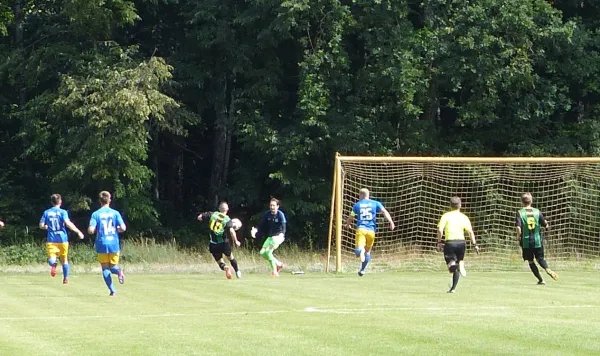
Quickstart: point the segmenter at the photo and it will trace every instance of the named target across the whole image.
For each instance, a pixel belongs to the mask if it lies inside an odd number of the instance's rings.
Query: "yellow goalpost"
[[[354,244],[354,229],[342,226],[357,198],[359,188],[368,188],[371,192],[371,198],[381,201],[392,216],[397,226],[393,232],[389,230],[382,216],[377,217],[378,226],[372,264],[374,269],[406,269],[413,270],[436,269],[443,265],[443,260],[436,251],[436,225],[440,215],[447,210],[449,199],[456,194],[463,200],[463,212],[469,216],[482,249],[482,255],[468,258],[481,269],[497,270],[523,268],[519,247],[515,240],[514,223],[520,195],[527,191],[533,194],[535,207],[539,208],[550,222],[551,228],[545,235],[547,257],[567,269],[570,265],[581,266],[600,257],[600,219],[596,216],[600,208],[600,157],[400,157],[344,156],[336,154],[333,177],[326,271],[332,271],[331,263],[335,262],[334,271],[344,271],[344,261],[353,258]]]

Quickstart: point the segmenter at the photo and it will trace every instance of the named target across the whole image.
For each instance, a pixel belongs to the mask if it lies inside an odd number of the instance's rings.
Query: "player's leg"
[[[365,253],[366,239],[366,233],[367,231],[363,229],[358,229],[357,228],[356,233],[355,255],[360,258],[361,262],[361,263],[365,261],[365,257],[366,251]]]
[[[241,272],[238,265],[237,261],[233,255],[232,256],[231,246],[229,243],[225,243],[225,245],[223,249],[223,253],[228,259],[235,272],[237,278],[241,278]]]
[[[273,244],[271,252],[273,262],[275,263],[276,268],[276,272],[279,273],[282,269],[284,265],[283,263],[274,256],[274,251],[284,242],[285,238],[281,236],[274,236],[273,239]]]
[[[557,280],[558,280],[558,274],[549,268],[548,264],[544,258],[544,250],[543,245],[542,247],[534,249],[533,253],[535,258],[540,266],[541,266],[552,279]]]
[[[57,260],[57,255],[59,251],[58,248],[55,243],[50,243],[50,242],[46,244],[47,255],[48,257],[48,263],[51,268],[51,275],[53,278],[56,274]]]
[[[227,279],[231,279],[232,275],[229,266],[226,265],[223,258],[223,255],[226,250],[226,248],[225,243],[221,243],[217,244],[211,244],[210,248],[213,249],[211,253],[213,257],[219,266],[220,269],[225,272],[225,274]]]
[[[62,266],[63,276],[63,284],[68,284],[68,279],[70,270],[70,266],[68,262],[68,254],[69,246],[68,241],[67,243],[63,243],[59,245],[59,258],[61,262]]]
[[[444,258],[447,265],[448,270],[452,275],[452,285],[448,293],[454,293],[460,277],[460,273],[458,269],[456,247],[453,243],[446,242],[444,245]]]
[[[282,268],[283,264],[274,257],[273,252],[279,245],[283,240],[278,237],[268,237],[265,241],[260,251],[260,255],[268,261],[272,271],[272,276],[276,277],[279,275],[278,271]]]
[[[272,243],[272,237],[267,237],[264,242],[259,253],[262,257],[268,261],[270,267],[271,265],[272,267],[271,261],[272,251],[270,251]]]
[[[119,266],[120,255],[119,251],[115,253],[109,253],[109,260],[110,272],[117,275],[120,284],[124,284],[125,278],[124,274],[122,270]]]
[[[522,256],[524,261],[527,261],[531,270],[534,275],[538,280],[538,284],[540,285],[544,285],[545,283],[534,261],[534,249],[530,248],[522,248]]]
[[[361,264],[361,268],[358,273],[359,276],[363,276],[365,274],[366,268],[371,259],[371,251],[374,244],[375,236],[375,235],[374,231],[368,231],[363,235],[365,236],[364,259]]]
[[[461,276],[466,277],[466,271],[465,267],[464,258],[466,250],[466,243],[459,243],[456,248],[457,249],[456,253],[458,265],[458,270]]]
[[[108,253],[98,253],[98,261],[101,265],[102,271],[102,275],[105,283],[109,290],[110,294],[110,296],[114,296],[116,291],[112,282],[112,280],[110,268],[110,258]]]
[[[220,244],[210,243],[209,244],[209,251],[218,265],[221,270],[226,272],[227,277],[227,273],[226,269],[228,268],[223,259],[223,256],[222,251],[219,247]]]

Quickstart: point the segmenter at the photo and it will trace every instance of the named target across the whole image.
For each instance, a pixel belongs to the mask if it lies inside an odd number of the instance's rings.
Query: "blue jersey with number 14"
[[[95,247],[97,253],[118,253],[120,250],[119,239],[117,227],[125,224],[120,213],[117,211],[108,207],[103,207],[92,214],[89,225],[96,228],[96,236]]]
[[[365,229],[371,231],[376,231],[376,217],[377,213],[383,209],[383,205],[379,201],[368,199],[362,199],[357,202],[353,207],[352,211],[352,215],[356,217],[356,229]]]

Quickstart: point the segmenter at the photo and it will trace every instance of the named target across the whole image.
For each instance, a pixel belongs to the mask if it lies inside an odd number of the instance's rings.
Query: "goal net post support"
[[[520,196],[529,191],[533,196],[533,207],[540,209],[551,225],[543,234],[546,257],[551,265],[564,270],[571,266],[600,268],[600,157],[383,157],[343,156],[336,153],[333,177],[326,271],[342,271],[360,264],[354,255],[355,241],[355,228],[343,226],[362,187],[369,189],[371,199],[379,200],[390,213],[397,227],[392,232],[382,214],[377,215],[377,230],[370,269],[430,270],[444,267],[443,255],[437,251],[436,238],[437,223],[441,215],[449,210],[449,199],[454,196],[462,198],[462,210],[471,220],[478,243],[483,250],[479,256],[472,255],[472,247],[468,244],[466,264],[479,270],[520,270],[526,268],[516,236],[515,223],[517,212],[521,207]]]

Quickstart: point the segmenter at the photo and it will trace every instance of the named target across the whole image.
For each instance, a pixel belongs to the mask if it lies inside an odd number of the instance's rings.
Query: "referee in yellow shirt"
[[[463,261],[466,247],[464,231],[468,233],[477,253],[479,253],[479,248],[476,243],[475,236],[469,218],[460,211],[461,205],[461,199],[455,196],[451,198],[450,202],[451,206],[451,211],[443,214],[438,224],[437,239],[438,237],[438,248],[443,248],[444,256],[449,272],[453,274],[452,282],[452,286],[448,293],[454,293],[461,274],[466,277],[466,272]],[[446,242],[442,239],[443,236]]]

